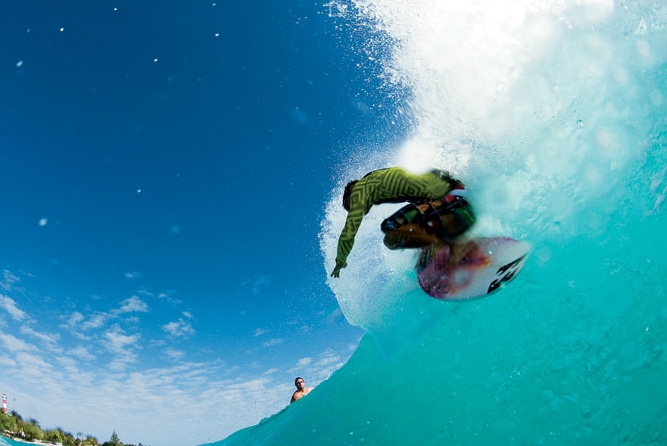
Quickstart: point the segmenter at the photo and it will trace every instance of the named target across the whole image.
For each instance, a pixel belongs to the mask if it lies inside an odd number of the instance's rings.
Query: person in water
[[[474,223],[475,217],[467,198],[464,184],[444,171],[435,169],[423,174],[412,174],[399,167],[391,167],[370,172],[361,179],[352,181],[346,185],[343,196],[343,206],[348,213],[344,227],[338,241],[336,265],[330,276],[338,278],[341,270],[347,266],[347,259],[353,247],[356,235],[364,216],[368,213],[374,204],[410,202],[381,223],[381,229],[385,235],[384,243],[389,249],[422,248],[433,245],[449,244],[468,230]]]
[[[292,403],[301,398],[309,393],[311,389],[306,387],[305,386],[305,382],[302,377],[297,377],[295,380],[295,385],[297,389],[293,394],[290,403]]]

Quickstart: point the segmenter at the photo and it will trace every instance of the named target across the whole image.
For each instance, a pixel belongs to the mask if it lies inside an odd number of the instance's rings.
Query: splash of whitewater
[[[666,57],[665,8],[603,1],[495,1],[457,2],[388,0],[355,2],[356,10],[395,42],[393,54],[385,61],[387,77],[391,83],[409,88],[412,94],[409,105],[415,125],[411,136],[401,146],[365,157],[365,161],[341,168],[341,184],[375,168],[396,164],[416,171],[435,166],[448,169],[463,179],[471,192],[480,220],[474,231],[481,235],[504,235],[528,240],[538,247],[536,260],[544,266],[552,254],[538,248],[547,241],[565,242],[575,237],[599,237],[617,222],[616,213],[640,185],[634,184],[636,173],[651,152],[659,150],[654,140],[665,124],[665,86],[659,74]],[[392,211],[385,206],[374,209],[365,221],[345,274],[355,280],[329,281],[349,321],[370,330],[386,324],[386,312],[404,298],[397,296],[415,287],[411,269],[414,257],[404,252],[387,252],[379,241],[378,222]],[[334,264],[336,239],[345,216],[340,206],[340,186],[327,209],[322,246],[327,266]],[[664,187],[639,199],[649,213],[665,194]],[[661,175],[659,164],[650,173]],[[395,299],[376,298],[391,293]]]
[[[448,169],[465,181],[480,219],[474,230],[478,235],[505,235],[529,241],[535,249],[525,270],[505,289],[492,297],[464,304],[431,300],[418,287],[414,271],[415,253],[386,250],[382,244],[379,222],[396,208],[389,205],[375,206],[364,221],[341,279],[327,279],[347,319],[368,332],[350,361],[306,398],[260,424],[229,437],[223,444],[393,444],[454,445],[521,444],[667,444],[667,288],[664,283],[667,272],[664,198],[667,194],[666,82],[667,8],[657,3],[586,0],[522,1],[358,0],[351,3],[329,2],[326,6],[349,21],[370,26],[373,38],[392,45],[382,59],[384,87],[409,90],[408,103],[398,103],[413,125],[403,144],[385,149],[358,148],[359,156],[338,169],[339,184],[326,208],[321,245],[327,272],[334,266],[337,239],[346,215],[340,204],[343,184],[373,169],[396,164],[415,171],[434,166]]]

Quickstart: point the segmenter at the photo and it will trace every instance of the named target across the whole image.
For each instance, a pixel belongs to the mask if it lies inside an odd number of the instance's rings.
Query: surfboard
[[[497,291],[513,280],[524,266],[531,250],[530,243],[504,237],[482,237],[449,246],[443,245],[424,248],[420,256],[417,266],[419,284],[429,296],[443,300],[468,300],[484,297]]]

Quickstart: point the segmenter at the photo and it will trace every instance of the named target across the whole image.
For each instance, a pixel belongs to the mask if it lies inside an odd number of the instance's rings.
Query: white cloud
[[[341,358],[339,354],[332,350],[328,349],[318,355],[313,364],[310,364],[311,369],[315,371],[315,375],[319,382],[328,379],[330,375],[344,365],[345,361]]]
[[[263,347],[273,347],[273,346],[281,344],[283,341],[283,339],[277,338],[273,338],[267,341],[262,344]]]
[[[124,331],[118,326],[114,326],[112,329],[104,333],[104,344],[110,353],[114,355],[108,365],[111,370],[118,371],[124,371],[128,365],[136,362],[137,358],[137,354],[135,348],[139,345],[139,341],[141,337],[139,334],[130,335],[126,335]]]
[[[78,365],[77,361],[73,358],[65,356],[60,356],[55,358],[58,363],[58,366],[60,370],[66,373],[72,374],[76,374],[80,371],[77,366]]]
[[[47,344],[56,345],[60,337],[59,334],[47,334],[41,333],[25,325],[21,327],[21,333],[25,334],[38,339],[42,341]]]
[[[304,357],[306,358],[302,358],[297,361],[298,366],[303,367],[303,366],[307,366],[313,363],[313,359],[309,357]]]
[[[17,364],[12,358],[4,356],[0,356],[0,368],[3,370],[9,370],[9,369],[17,366]]]
[[[178,359],[182,359],[185,355],[184,351],[171,348],[165,348],[164,353],[168,358],[178,360]]]
[[[156,298],[160,301],[167,302],[176,305],[182,304],[182,300],[176,298],[172,296],[173,292],[172,291],[168,292],[155,292],[145,289],[141,289],[137,292],[139,295],[146,296]]]
[[[83,315],[80,312],[76,311],[69,317],[67,324],[72,327],[76,326],[79,323],[85,319]]]
[[[268,330],[261,328],[257,328],[255,331],[254,336],[257,337],[261,336],[266,333],[268,332]]]
[[[5,348],[11,352],[29,351],[36,350],[34,346],[19,339],[14,336],[4,333],[0,333],[0,341],[4,344]]]
[[[9,291],[13,288],[13,284],[19,282],[20,278],[9,271],[7,270],[3,270],[3,279],[1,283],[0,281],[0,287],[7,291]]]
[[[19,309],[14,300],[9,297],[0,294],[0,307],[9,313],[13,319],[20,321],[27,318],[27,314],[23,311]]]
[[[50,361],[50,358],[42,354],[35,348],[31,345],[30,352],[24,351],[19,351],[15,356],[16,361],[27,376],[32,377],[40,376],[44,373],[53,373],[54,368]]]
[[[87,348],[83,346],[79,346],[69,350],[68,353],[74,357],[84,360],[89,361],[95,360],[95,356],[91,354]]]
[[[174,337],[184,337],[190,335],[194,335],[195,331],[191,324],[181,318],[177,321],[171,322],[166,324],[162,326],[162,329],[169,334]]]
[[[96,315],[88,321],[85,321],[85,317],[81,312],[76,311],[67,318],[67,322],[63,325],[61,325],[61,328],[65,328],[71,331],[71,333],[81,339],[89,340],[89,337],[79,332],[78,330],[82,330],[84,331],[101,327],[109,316],[101,314]]]
[[[130,352],[126,352],[123,356],[119,356],[115,358],[108,362],[106,367],[111,371],[116,372],[124,372],[128,370],[130,364],[135,363],[137,359],[137,354]]]
[[[106,332],[104,335],[107,341],[106,345],[112,352],[121,354],[126,352],[128,347],[131,347],[137,344],[141,336],[137,334],[133,335],[125,335],[123,330],[120,327],[116,326],[111,330]]]
[[[102,327],[111,316],[106,313],[96,313],[81,325],[82,330],[87,330],[96,329]]]
[[[317,384],[327,379],[337,370],[344,365],[345,361],[338,353],[331,349],[327,349],[319,354],[315,357],[304,357],[298,360],[295,366],[289,371],[296,375],[301,375],[308,376],[307,381]]]
[[[121,302],[121,306],[118,311],[119,313],[142,312],[148,312],[148,305],[137,296],[133,296]]]

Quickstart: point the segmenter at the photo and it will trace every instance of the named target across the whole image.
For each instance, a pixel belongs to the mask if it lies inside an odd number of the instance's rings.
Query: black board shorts
[[[433,200],[407,204],[382,222],[381,229],[385,234],[409,224],[418,226],[428,233],[447,241],[451,241],[466,232],[475,223],[475,216],[467,199],[462,196],[450,193],[441,200]]]

